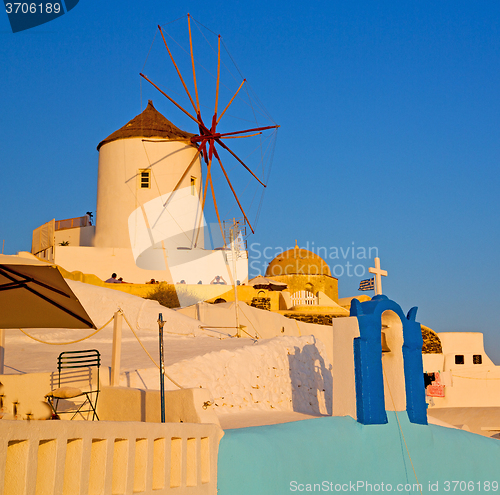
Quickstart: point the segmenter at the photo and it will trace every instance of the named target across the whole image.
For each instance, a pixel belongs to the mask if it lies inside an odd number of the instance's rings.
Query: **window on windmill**
[[[473,355],[473,364],[482,364],[482,355]]]
[[[191,177],[190,181],[191,189],[191,195],[193,195],[193,197],[196,193],[196,189],[195,191],[196,185],[196,177]]]
[[[143,169],[139,170],[139,187],[142,188],[150,188],[151,186],[151,171],[146,169]]]
[[[455,364],[464,364],[464,355],[455,355]]]

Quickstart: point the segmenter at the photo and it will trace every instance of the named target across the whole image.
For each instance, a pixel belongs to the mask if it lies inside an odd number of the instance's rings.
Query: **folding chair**
[[[59,419],[60,414],[67,414],[74,413],[70,419],[74,419],[79,413],[83,418],[83,413],[92,413],[92,420],[99,419],[96,410],[97,401],[100,390],[99,371],[101,358],[99,351],[92,349],[93,350],[73,351],[62,352],[58,357],[58,388],[46,395],[46,399],[53,411],[55,419]],[[78,397],[85,397],[85,399],[78,407],[76,411],[72,410],[58,410],[60,400],[77,398]],[[90,390],[85,391],[75,387],[65,386],[60,386],[70,383],[81,382],[83,378],[88,379],[90,386]],[[96,389],[92,391],[92,368],[97,368],[97,376]],[[88,376],[80,371],[85,369],[88,371]],[[88,403],[88,408],[84,408]]]

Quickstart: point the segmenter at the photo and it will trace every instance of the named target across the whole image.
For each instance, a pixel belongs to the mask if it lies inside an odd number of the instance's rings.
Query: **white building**
[[[429,411],[438,408],[461,407],[500,407],[500,366],[496,366],[487,355],[484,349],[483,334],[478,332],[446,332],[438,334],[442,347],[442,353],[423,354],[423,365],[425,373],[436,379],[432,395],[428,394],[431,398]]]

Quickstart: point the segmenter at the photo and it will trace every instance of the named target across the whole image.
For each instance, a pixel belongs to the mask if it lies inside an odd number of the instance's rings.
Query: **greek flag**
[[[360,283],[359,289],[358,290],[362,291],[373,290],[374,288],[374,278],[372,278],[370,279],[362,280]]]

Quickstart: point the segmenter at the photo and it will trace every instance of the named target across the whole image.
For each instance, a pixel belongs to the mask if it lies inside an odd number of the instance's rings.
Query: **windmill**
[[[257,210],[255,221],[251,221],[247,208],[252,208],[256,195],[248,207],[241,198],[235,180],[229,177],[235,173],[236,166],[241,168],[255,184],[263,190],[267,180],[265,166],[271,163],[278,125],[271,121],[272,125],[262,125],[263,116],[269,123],[269,116],[258,100],[252,99],[252,94],[246,79],[242,77],[231,56],[228,57],[236,68],[236,75],[228,69],[229,64],[222,60],[221,54],[222,46],[229,55],[220,35],[217,35],[215,43],[211,43],[204,29],[215,35],[187,14],[189,48],[183,47],[177,40],[173,38],[165,27],[159,26],[155,36],[159,34],[171,63],[170,69],[183,88],[177,93],[170,85],[168,90],[161,89],[162,84],[141,72],[140,76],[159,92],[196,126],[196,131],[190,139],[191,144],[197,148],[197,152],[185,170],[174,191],[188,174],[191,167],[200,156],[205,165],[205,178],[202,197],[202,210],[204,210],[209,186],[215,212],[221,233],[224,240],[223,221],[217,200],[215,182],[221,178],[226,182],[237,207],[253,234],[262,202],[262,198]],[[200,72],[211,73],[198,59],[193,37],[194,25],[212,49],[212,64],[216,59],[215,90],[214,104],[211,108],[203,105],[201,93]],[[238,101],[243,102],[251,109],[252,118],[243,120],[246,124],[234,129],[222,129],[225,119]],[[231,92],[230,86],[221,80],[221,66],[231,74],[234,80],[240,79],[237,89],[222,103],[221,88]],[[258,139],[257,145],[243,157],[237,149],[243,139]],[[187,68],[181,68],[178,56],[174,57],[173,48],[183,49],[184,54],[190,63]],[[248,163],[249,158],[254,161],[257,156],[259,172],[254,171]],[[188,80],[186,76],[187,71],[191,73]],[[219,178],[215,178],[215,173],[219,173]],[[171,76],[168,85],[173,81]]]

